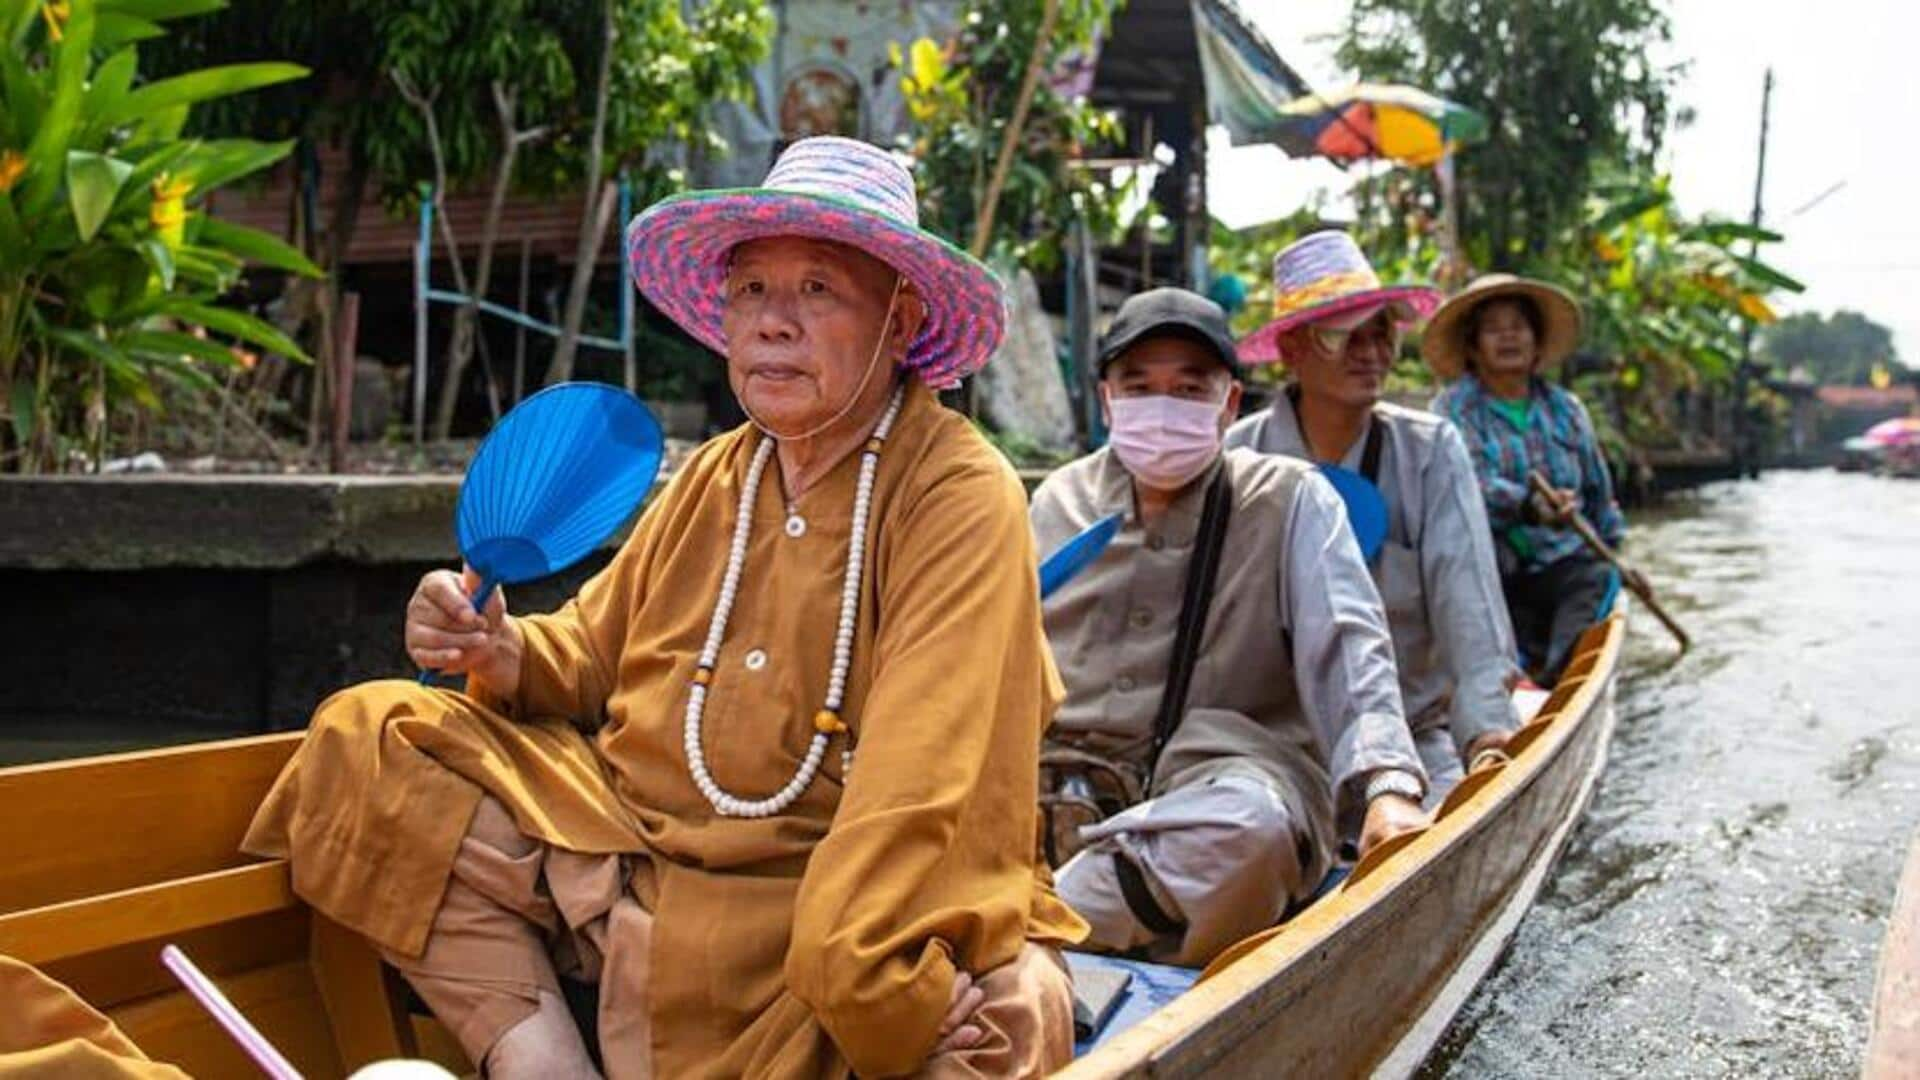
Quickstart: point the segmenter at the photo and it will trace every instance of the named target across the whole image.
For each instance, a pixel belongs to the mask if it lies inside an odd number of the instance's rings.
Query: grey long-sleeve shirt
[[[1447,726],[1461,754],[1478,735],[1490,730],[1511,730],[1518,722],[1507,684],[1516,673],[1514,638],[1499,581],[1489,524],[1472,464],[1460,433],[1451,423],[1433,414],[1382,403],[1375,410],[1384,427],[1378,483],[1389,509],[1389,532],[1372,572],[1391,627],[1403,706],[1416,732]],[[1270,408],[1237,422],[1226,435],[1227,445],[1302,459],[1310,457],[1290,398],[1280,393]],[[1363,432],[1341,461],[1342,466],[1359,471],[1366,439]]]
[[[1255,759],[1292,791],[1322,837],[1356,827],[1364,812],[1364,784],[1377,769],[1399,769],[1425,780],[1400,704],[1391,641],[1375,586],[1359,556],[1339,498],[1327,482],[1304,463],[1237,450],[1222,455],[1236,494],[1213,599],[1181,726],[1155,783],[1161,788],[1188,773],[1176,761],[1195,762],[1209,754]],[[1034,495],[1030,512],[1041,552],[1048,552],[1109,512],[1122,511],[1126,523],[1103,556],[1045,602],[1045,626],[1068,693],[1049,737],[1119,757],[1144,759],[1170,663],[1185,581],[1211,471],[1194,482],[1150,529],[1138,517],[1130,477],[1109,450],[1101,450],[1053,472]]]

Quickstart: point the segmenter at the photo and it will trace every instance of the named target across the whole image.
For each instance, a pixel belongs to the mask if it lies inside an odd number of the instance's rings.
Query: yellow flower
[[[47,24],[49,37],[52,42],[59,43],[64,39],[64,26],[70,15],[71,9],[68,0],[49,0],[41,5],[41,13]]]
[[[162,240],[170,247],[177,248],[184,242],[184,225],[186,220],[185,197],[192,189],[192,180],[185,178],[175,178],[163,172],[152,182],[151,189],[154,201],[150,210],[150,222],[160,232]]]
[[[1750,320],[1762,326],[1777,322],[1778,316],[1764,300],[1756,294],[1742,292],[1738,298],[1738,306],[1743,315]]]
[[[1694,275],[1695,282],[1708,291],[1722,299],[1738,303],[1740,294],[1737,288],[1731,280],[1718,274],[1703,271]]]
[[[1594,250],[1602,262],[1609,264],[1618,263],[1623,257],[1623,252],[1607,237],[1603,235],[1595,235],[1593,242]]]
[[[7,150],[0,153],[0,195],[10,191],[26,171],[27,165],[25,157],[17,151]]]

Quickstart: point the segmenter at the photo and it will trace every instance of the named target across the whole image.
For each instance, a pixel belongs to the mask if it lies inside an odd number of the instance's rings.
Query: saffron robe
[[[31,966],[9,957],[0,956],[0,1077],[59,1077],[124,1078],[128,1080],[185,1080],[186,1074],[172,1065],[152,1061],[109,1020],[68,989]]]
[[[296,892],[332,917],[403,955],[422,950],[459,844],[483,790],[502,801],[526,835],[563,850],[635,855],[631,890],[655,919],[648,968],[656,1076],[883,1076],[916,1070],[934,1047],[957,968],[979,974],[1015,959],[1026,941],[1063,945],[1081,938],[1085,926],[1054,894],[1036,843],[1038,745],[1063,692],[1042,632],[1034,552],[1021,486],[1009,465],[958,415],[914,382],[878,463],[844,715],[857,751],[848,776],[835,737],[819,775],[792,807],[767,819],[722,818],[693,784],[682,734],[688,691],[721,587],[746,470],[762,435],[748,425],[703,445],[647,510],[614,560],[556,613],[519,618],[527,646],[521,683],[511,701],[484,693],[441,712],[381,683],[353,689],[356,708],[321,708],[315,726],[260,810],[244,846],[257,854],[290,856]],[[783,786],[804,757],[828,687],[859,464],[854,453],[789,507],[772,462],[759,489],[740,587],[708,696],[701,743],[715,781],[738,797],[762,798]]]

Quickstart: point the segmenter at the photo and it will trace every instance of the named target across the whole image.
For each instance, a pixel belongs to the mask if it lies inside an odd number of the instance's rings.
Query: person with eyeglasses
[[[1382,511],[1366,558],[1390,623],[1402,702],[1430,780],[1428,810],[1475,764],[1499,759],[1518,718],[1510,693],[1518,677],[1513,636],[1476,474],[1460,431],[1442,417],[1382,401],[1386,378],[1399,351],[1402,330],[1436,308],[1438,292],[1418,284],[1384,285],[1349,234],[1324,230],[1284,248],[1274,262],[1275,318],[1240,344],[1239,355],[1246,364],[1284,363],[1289,379],[1269,407],[1235,424],[1226,435],[1226,444],[1316,462],[1346,495],[1357,491]]]
[[[1131,297],[1119,310],[1098,349],[1101,400],[1111,433],[1108,445],[1052,473],[1034,494],[1030,515],[1040,549],[1051,550],[1108,515],[1122,514],[1121,530],[1099,559],[1043,602],[1044,627],[1067,693],[1041,752],[1044,839],[1059,895],[1091,925],[1089,946],[1195,966],[1308,901],[1336,861],[1340,838],[1357,836],[1363,850],[1427,821],[1419,805],[1427,784],[1400,705],[1385,616],[1334,488],[1306,463],[1221,447],[1240,400],[1239,369],[1225,314],[1215,303],[1186,290],[1162,288]]]

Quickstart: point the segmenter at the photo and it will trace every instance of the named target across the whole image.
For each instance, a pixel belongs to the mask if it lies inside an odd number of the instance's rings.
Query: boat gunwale
[[[1492,780],[1432,824],[1373,873],[1342,888],[1282,926],[1266,931],[1272,937],[1102,1046],[1053,1075],[1069,1080],[1157,1073],[1160,1066],[1191,1052],[1195,1059],[1179,1062],[1182,1070],[1202,1068],[1233,1040],[1219,1037],[1237,1027],[1259,1027],[1270,1020],[1274,979],[1340,937],[1382,916],[1387,898],[1403,889],[1418,887],[1428,867],[1479,837],[1547,771],[1592,718],[1616,679],[1626,634],[1626,612],[1620,608],[1587,632],[1605,628],[1600,642],[1576,654],[1575,665],[1589,655],[1594,658],[1568,694],[1555,690],[1531,724],[1545,719],[1546,727]],[[1197,1040],[1212,1039],[1215,1048],[1201,1051]]]

